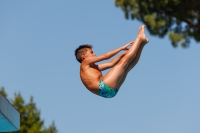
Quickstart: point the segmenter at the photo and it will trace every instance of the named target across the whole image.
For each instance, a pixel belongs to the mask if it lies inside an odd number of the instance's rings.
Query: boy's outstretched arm
[[[99,62],[110,58],[112,57],[122,50],[128,50],[128,46],[130,46],[134,43],[132,42],[129,43],[121,47],[106,53],[107,54],[105,54],[98,56],[90,57],[85,59],[84,62],[85,63],[87,64]]]
[[[119,62],[121,58],[125,55],[127,51],[126,51],[120,55],[109,62],[101,64],[98,65],[99,70],[103,71],[104,70],[108,69],[112,67]]]

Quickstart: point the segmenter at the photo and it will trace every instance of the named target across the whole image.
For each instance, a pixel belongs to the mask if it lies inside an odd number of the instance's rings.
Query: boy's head
[[[92,45],[86,44],[82,45],[80,45],[75,51],[75,56],[77,60],[77,61],[81,63],[85,57],[86,58],[87,56],[94,55],[95,55],[92,50]]]

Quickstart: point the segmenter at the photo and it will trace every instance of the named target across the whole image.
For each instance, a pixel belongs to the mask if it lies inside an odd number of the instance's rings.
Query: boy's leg
[[[121,80],[122,80],[122,78],[129,64],[133,59],[137,52],[142,42],[143,43],[148,41],[148,40],[145,35],[144,32],[144,25],[139,28],[139,30],[138,35],[135,41],[134,40],[134,45],[132,45],[122,59],[105,75],[103,79],[105,83],[106,84],[112,88],[116,88]]]
[[[143,48],[145,45],[145,43],[142,43],[139,49],[138,50],[138,51],[135,58],[130,62],[126,70],[125,71],[123,76],[122,77],[122,78],[117,86],[117,87],[119,90],[121,86],[126,78],[126,77],[128,73],[138,62],[140,58]]]

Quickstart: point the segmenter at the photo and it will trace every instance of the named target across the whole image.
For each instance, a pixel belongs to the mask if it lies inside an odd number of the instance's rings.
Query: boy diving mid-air
[[[114,50],[113,50],[102,55],[96,56],[94,52],[92,50],[92,45],[87,44],[85,45],[80,45],[75,51],[75,55],[77,60],[81,63],[80,68],[80,76],[83,83],[87,89],[93,93],[106,98],[111,98],[115,96],[123,83],[128,73],[137,63],[140,57],[144,45],[148,43],[148,39],[145,34],[144,31],[145,26],[143,25],[139,27],[139,31],[137,37],[134,42],[131,42]],[[97,65],[96,63],[101,61],[106,60],[112,57],[122,50],[126,51],[114,59],[107,63]],[[105,76],[102,75],[101,71],[108,69],[109,67],[110,69]]]

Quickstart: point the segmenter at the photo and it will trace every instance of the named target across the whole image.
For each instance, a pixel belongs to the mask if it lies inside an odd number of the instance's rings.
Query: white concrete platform
[[[7,98],[5,97],[0,93],[0,132],[7,132],[16,131],[20,130],[20,114],[13,106]]]

